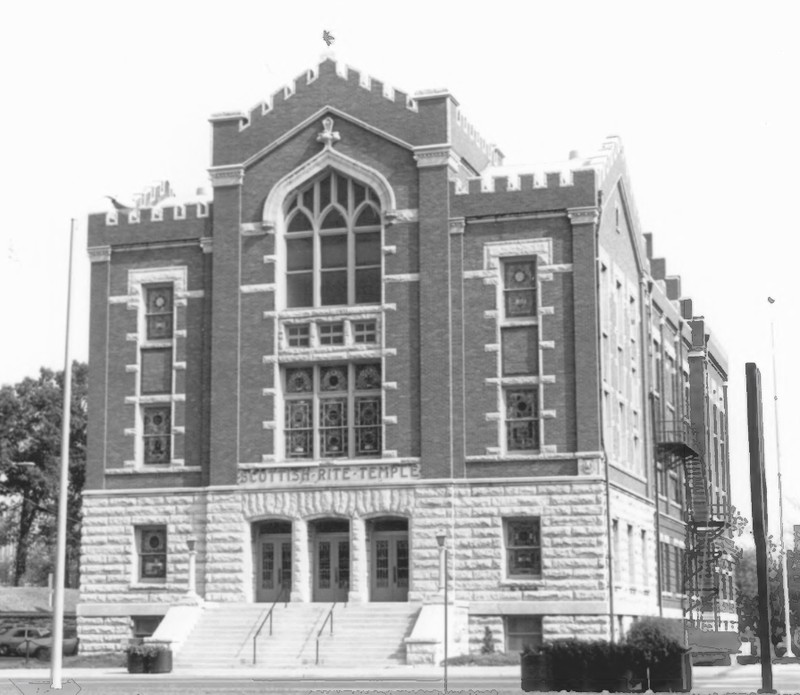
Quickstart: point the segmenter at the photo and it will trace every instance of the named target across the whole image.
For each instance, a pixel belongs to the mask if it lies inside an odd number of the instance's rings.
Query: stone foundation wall
[[[79,616],[77,622],[78,634],[80,641],[80,654],[110,652],[118,652],[122,650],[132,636],[132,621],[130,617],[126,616],[98,617],[87,617]]]

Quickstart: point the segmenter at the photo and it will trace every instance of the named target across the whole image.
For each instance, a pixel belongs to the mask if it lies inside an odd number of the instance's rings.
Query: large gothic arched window
[[[338,173],[329,170],[290,194],[285,203],[286,285],[286,308],[296,308],[380,303],[381,299],[381,219],[379,198],[372,189]]]

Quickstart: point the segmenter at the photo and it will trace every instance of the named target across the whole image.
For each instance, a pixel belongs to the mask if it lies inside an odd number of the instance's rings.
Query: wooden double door
[[[314,557],[313,570],[314,574],[313,589],[313,600],[317,602],[342,602],[347,600],[350,586],[350,540],[349,533],[318,533],[314,545]]]
[[[375,531],[372,536],[371,559],[371,601],[378,602],[400,602],[407,601],[409,584],[409,548],[408,533],[404,531]]]
[[[258,547],[257,558],[258,562],[256,596],[257,602],[273,602],[280,596],[282,589],[286,589],[286,600],[291,591],[292,577],[292,549],[291,534],[267,534],[259,536],[257,541]]]

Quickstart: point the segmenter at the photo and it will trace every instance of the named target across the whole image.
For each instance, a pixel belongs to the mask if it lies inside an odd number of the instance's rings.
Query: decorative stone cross
[[[338,141],[341,139],[339,133],[332,130],[333,128],[333,119],[330,117],[326,117],[322,122],[324,130],[318,134],[317,139],[318,142],[324,142],[325,146],[325,149],[332,149],[333,143]]]

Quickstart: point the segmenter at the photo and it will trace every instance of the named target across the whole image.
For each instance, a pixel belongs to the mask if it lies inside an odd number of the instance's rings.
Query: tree
[[[758,589],[756,567],[756,555],[754,547],[740,551],[736,574],[737,600],[737,611],[739,619],[739,631],[743,632],[749,628],[756,634],[759,624],[758,615],[760,597]],[[784,600],[782,588],[783,571],[781,554],[772,537],[768,536],[768,570],[769,598],[771,625],[770,633],[773,646],[781,642],[785,630],[784,615]],[[793,629],[800,623],[796,609],[792,608],[790,614],[791,625]]]
[[[13,524],[5,521],[10,539],[16,546],[11,582],[15,586],[25,583],[41,584],[53,567],[56,539],[64,373],[42,368],[37,379],[29,377],[14,385],[5,385],[0,388],[0,470],[3,474],[1,493],[6,496],[0,511],[17,521]],[[85,461],[88,366],[84,363],[72,362],[72,380],[69,465],[67,554],[71,561],[67,573],[67,586],[77,584],[80,535],[81,498],[85,477]],[[33,462],[33,466],[14,465],[22,462]]]

